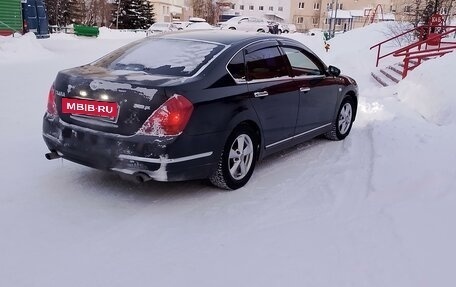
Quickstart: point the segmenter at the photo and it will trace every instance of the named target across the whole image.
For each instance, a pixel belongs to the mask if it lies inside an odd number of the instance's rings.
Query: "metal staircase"
[[[381,59],[391,56],[402,58],[402,62],[378,70],[380,71],[370,73],[376,81],[383,86],[387,86],[398,83],[399,81],[407,76],[408,71],[412,70],[418,66],[424,61],[437,57],[440,57],[456,49],[456,39],[453,41],[442,41],[453,34],[456,38],[456,26],[447,26],[439,25],[435,26],[423,25],[381,42],[371,47],[371,50],[377,47],[377,52],[376,67],[378,67]],[[411,44],[388,53],[382,54],[381,49],[384,44],[411,33],[419,39]]]

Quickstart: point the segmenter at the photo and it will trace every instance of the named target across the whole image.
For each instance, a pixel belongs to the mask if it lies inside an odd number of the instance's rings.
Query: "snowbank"
[[[414,109],[428,120],[438,125],[447,125],[456,123],[456,95],[454,91],[451,87],[454,83],[455,78],[454,69],[456,66],[456,53],[451,53],[446,56],[428,61],[422,64],[414,70],[410,72],[408,76],[398,84],[398,97],[406,104]]]
[[[137,32],[121,30],[110,29],[106,27],[103,27],[99,28],[100,33],[98,37],[100,39],[125,39],[144,38],[146,35],[144,31],[137,31]]]
[[[42,57],[47,57],[52,55],[52,53],[43,47],[39,42],[36,37],[33,33],[27,33],[23,35],[17,35],[17,33],[15,37],[7,36],[9,37],[0,36],[0,62],[28,61]]]

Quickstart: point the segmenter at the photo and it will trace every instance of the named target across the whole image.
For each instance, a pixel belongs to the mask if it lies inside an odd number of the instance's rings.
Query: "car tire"
[[[252,176],[258,156],[258,142],[259,144],[257,133],[252,128],[247,125],[241,125],[231,133],[226,142],[216,170],[209,179],[212,184],[222,189],[233,190],[240,188],[246,184]]]
[[[265,33],[265,30],[261,28],[256,31],[260,33]]]
[[[234,27],[230,27],[227,29],[232,30],[236,30],[236,28]]]
[[[352,126],[355,116],[355,108],[353,100],[350,98],[345,98],[342,102],[339,108],[337,116],[334,122],[333,122],[331,130],[329,132],[325,133],[325,137],[328,139],[337,141],[342,140],[347,137],[351,130]]]

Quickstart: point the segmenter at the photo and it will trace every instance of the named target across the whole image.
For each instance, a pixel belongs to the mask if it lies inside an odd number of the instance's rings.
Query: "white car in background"
[[[279,25],[279,29],[280,33],[295,33],[297,30],[296,26],[293,24],[283,24],[283,23]]]
[[[261,18],[251,17],[247,17],[237,16],[239,17],[234,17],[224,22],[219,23],[221,29],[225,29],[245,31],[252,32],[268,32],[269,28],[267,20]]]
[[[154,34],[159,34],[169,32],[176,31],[179,29],[173,23],[165,22],[156,22],[150,26],[146,32],[147,37],[148,36]]]
[[[186,30],[203,30],[214,29],[214,27],[208,23],[206,22],[191,22],[183,29]]]
[[[188,21],[173,21],[172,24],[179,30],[183,30],[191,23]]]

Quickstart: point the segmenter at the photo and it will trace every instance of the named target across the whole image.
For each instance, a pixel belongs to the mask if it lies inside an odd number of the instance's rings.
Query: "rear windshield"
[[[93,64],[99,66],[114,70],[122,70],[143,71],[150,74],[155,74],[175,76],[191,76],[207,63],[219,52],[223,49],[223,46],[217,44],[197,41],[173,39],[152,38],[147,39],[124,47],[109,54]]]

